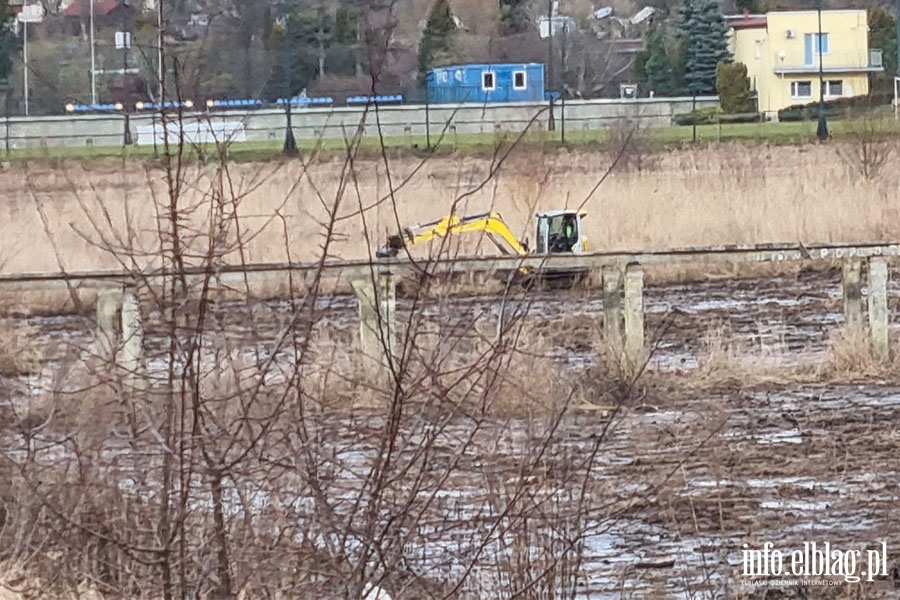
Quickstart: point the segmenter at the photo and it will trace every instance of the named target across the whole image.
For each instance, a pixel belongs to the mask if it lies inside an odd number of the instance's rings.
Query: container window
[[[513,75],[513,86],[515,90],[522,90],[526,89],[527,85],[526,72],[524,71],[516,71]]]
[[[484,90],[492,90],[496,89],[495,77],[493,72],[484,72],[482,82]]]

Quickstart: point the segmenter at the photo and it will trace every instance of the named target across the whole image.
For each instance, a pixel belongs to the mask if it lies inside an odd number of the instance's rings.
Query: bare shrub
[[[854,128],[847,140],[836,145],[836,149],[838,154],[843,160],[849,169],[865,181],[871,181],[879,178],[885,165],[889,163],[896,150],[897,144],[896,139],[886,134],[890,126],[887,119],[871,116],[854,121]]]
[[[816,369],[816,377],[822,380],[851,381],[863,380],[868,381],[874,378],[893,377],[900,373],[900,362],[896,354],[886,361],[879,361],[874,358],[871,349],[871,345],[866,331],[851,333],[844,331],[833,331],[829,337],[829,357]]]
[[[16,325],[12,319],[0,319],[0,376],[16,376],[36,373],[40,368],[40,358],[33,341],[35,330]]]
[[[639,173],[658,170],[661,162],[660,150],[645,129],[641,129],[638,123],[628,119],[616,119],[607,130],[608,137],[606,143],[610,155],[617,158],[616,170],[624,173],[635,172]]]
[[[735,337],[729,325],[712,325],[703,337],[701,347],[698,353],[698,364],[696,369],[682,380],[682,385],[689,389],[737,389],[750,380],[760,384],[769,382],[778,383],[801,379],[808,375],[803,369],[791,367],[782,363],[781,357],[786,354],[777,345],[755,346],[735,341]]]

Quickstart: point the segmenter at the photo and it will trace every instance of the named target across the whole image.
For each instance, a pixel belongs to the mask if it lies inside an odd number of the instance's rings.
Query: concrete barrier
[[[634,100],[604,99],[545,103],[438,105],[404,105],[319,108],[296,108],[291,112],[295,137],[300,140],[343,139],[361,130],[365,136],[418,137],[431,136],[433,142],[444,135],[446,139],[456,135],[520,132],[526,128],[535,131],[557,130],[584,131],[603,129],[625,120],[647,127],[671,125],[673,115],[691,111],[693,104],[692,98],[655,98]],[[5,144],[10,150],[30,148],[120,146],[124,141],[125,115],[117,114],[86,114],[40,117],[10,117],[1,122]],[[184,123],[208,123],[210,131],[232,131],[239,123],[244,132],[241,141],[257,142],[283,140],[286,117],[282,108],[184,113],[181,118]],[[151,132],[161,128],[159,114],[137,113],[129,115],[131,132]],[[717,97],[701,97],[695,102],[698,109],[719,106]],[[179,116],[171,114],[166,120],[175,121]]]

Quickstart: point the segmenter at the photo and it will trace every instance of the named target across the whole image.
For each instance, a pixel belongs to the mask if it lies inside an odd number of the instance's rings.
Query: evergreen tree
[[[652,92],[656,96],[670,97],[688,94],[685,79],[686,38],[674,38],[661,29],[652,29],[646,39],[645,50],[637,54],[632,73],[644,92]]]
[[[670,52],[671,42],[662,31],[654,30],[649,33],[646,42],[646,48],[635,59],[634,74],[642,89],[648,92],[653,92],[655,96],[672,96],[683,93],[683,81],[679,77],[678,66],[675,62],[678,54]]]
[[[16,51],[16,40],[9,27],[13,14],[8,5],[8,0],[0,0],[0,82],[7,82],[12,74],[13,64],[13,56]]]
[[[358,15],[349,9],[338,10],[334,14],[321,8],[315,11],[295,12],[287,16],[283,23],[274,27],[266,45],[275,59],[265,94],[269,99],[283,97],[287,93],[293,96],[325,74],[350,76],[359,75],[367,68],[365,54],[357,41]]]
[[[446,61],[452,52],[452,36],[455,30],[455,25],[448,0],[436,0],[429,13],[424,32],[420,44],[418,58],[418,67],[420,76],[423,80],[427,73],[438,63]]]
[[[896,21],[885,9],[879,6],[872,10],[869,17],[869,48],[874,49],[881,49],[883,58],[884,74],[875,74],[883,78],[893,78],[897,72],[898,62],[898,55]]]
[[[527,10],[528,0],[499,0],[500,11],[501,15],[501,23],[504,33],[521,33],[530,29],[530,22]]]
[[[751,85],[746,65],[739,63],[720,63],[718,68],[717,89],[723,111],[729,114],[738,114],[751,112],[753,105],[751,97]]]
[[[686,0],[680,11],[679,27],[682,34],[687,40],[687,48],[685,64],[686,80],[689,91],[698,95],[715,93],[716,87],[717,70],[719,63],[732,61],[726,36],[727,28],[717,0]]]

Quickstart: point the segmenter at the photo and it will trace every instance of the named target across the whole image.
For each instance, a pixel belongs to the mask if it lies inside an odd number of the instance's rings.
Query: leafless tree
[[[639,494],[595,473],[625,405],[635,400],[635,377],[600,366],[579,378],[561,374],[543,341],[530,332],[537,292],[496,282],[496,313],[467,311],[447,286],[430,275],[436,258],[453,254],[448,237],[419,262],[422,284],[397,307],[397,351],[381,326],[378,356],[361,356],[330,279],[340,223],[350,219],[366,239],[376,234],[375,207],[385,206],[400,227],[395,194],[404,184],[382,143],[379,159],[391,183],[381,198],[366,197],[359,187],[364,126],[349,135],[337,160],[338,181],[322,182],[305,159],[284,161],[245,179],[237,175],[224,143],[207,149],[207,164],[191,160],[199,152],[182,135],[175,142],[165,135],[161,161],[144,167],[145,185],[154,195],[152,236],[127,200],[121,215],[71,182],[70,194],[85,216],[80,234],[134,276],[120,311],[136,311],[131,294],[140,302],[143,336],[126,317],[111,340],[108,328],[72,351],[39,397],[41,405],[16,406],[0,428],[0,562],[18,569],[8,586],[62,594],[90,590],[112,597],[278,597],[369,598],[379,589],[396,598],[575,598],[580,592],[590,540],[604,535],[631,511],[650,508],[677,468],[668,463],[646,468]],[[319,222],[318,261],[287,270],[279,303],[264,303],[250,271],[249,247],[254,237],[280,232],[286,263],[292,263],[289,207],[302,181],[312,193],[307,215]],[[253,189],[275,174],[289,174],[293,182],[259,226],[244,204]],[[392,21],[390,6],[366,16],[374,87]],[[490,169],[450,203],[452,212],[476,189],[490,189],[521,137],[496,150]],[[591,421],[573,411],[588,394],[607,405],[607,416]],[[179,98],[181,62],[169,63],[176,86],[165,94]],[[375,265],[362,283],[381,289]],[[186,115],[159,115],[178,129]],[[128,351],[143,347],[141,362]],[[374,109],[362,118],[379,119]]]

